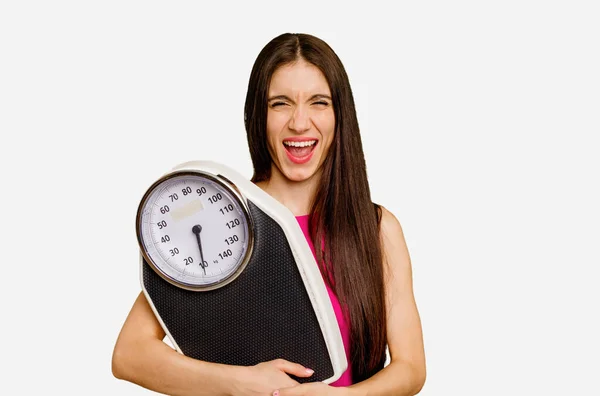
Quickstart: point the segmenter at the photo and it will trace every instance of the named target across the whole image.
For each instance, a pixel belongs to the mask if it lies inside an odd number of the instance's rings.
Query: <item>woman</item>
[[[119,336],[113,356],[113,372],[115,376],[163,393],[188,395],[341,395],[346,394],[413,395],[419,392],[425,382],[425,360],[420,320],[413,294],[411,263],[400,224],[393,214],[371,201],[365,163],[351,88],[343,65],[332,49],[323,41],[313,36],[301,34],[282,34],[267,44],[258,56],[251,73],[245,107],[245,123],[254,171],[252,181],[287,207],[296,217],[321,267],[337,317],[350,367],[339,380],[330,385],[318,382],[299,384],[288,376],[310,377],[311,369],[280,359],[248,367],[222,365],[197,360],[181,355],[162,342],[165,334],[142,294],[137,298]],[[384,368],[386,343],[390,353],[390,364]]]

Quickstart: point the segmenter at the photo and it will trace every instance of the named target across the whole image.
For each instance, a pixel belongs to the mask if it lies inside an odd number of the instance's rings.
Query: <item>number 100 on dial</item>
[[[142,255],[151,267],[164,279],[172,284],[188,290],[201,291],[221,287],[234,280],[243,270],[251,254],[253,236],[250,216],[245,200],[227,180],[218,176],[196,171],[181,171],[166,175],[152,185],[145,194],[139,206],[136,221],[137,235]]]

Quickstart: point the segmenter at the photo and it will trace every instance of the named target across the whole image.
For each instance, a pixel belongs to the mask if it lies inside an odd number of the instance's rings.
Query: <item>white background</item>
[[[136,207],[147,186],[174,165],[191,159],[209,159],[228,164],[249,178],[252,172],[243,123],[243,107],[250,69],[259,51],[269,40],[283,32],[306,32],[326,40],[340,56],[349,75],[356,101],[373,199],[393,212],[402,223],[412,260],[415,294],[423,325],[428,376],[422,395],[600,395],[599,252],[600,13],[594,1],[420,1],[389,6],[372,0],[355,6],[345,2],[223,3],[134,1],[56,2],[5,1],[0,4],[0,52],[1,278],[2,394],[151,394],[147,390],[112,377],[110,365],[114,342],[140,288],[134,223]]]

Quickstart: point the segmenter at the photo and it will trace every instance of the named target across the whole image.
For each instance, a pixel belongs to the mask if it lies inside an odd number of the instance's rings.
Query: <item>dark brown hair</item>
[[[277,68],[303,59],[319,68],[329,84],[335,117],[334,139],[322,167],[321,180],[312,201],[310,230],[318,261],[329,285],[339,299],[351,329],[351,347],[350,358],[354,383],[367,379],[382,369],[385,362],[386,334],[386,316],[383,279],[382,254],[379,236],[381,207],[371,201],[365,162],[354,101],[348,77],[341,61],[327,43],[311,35],[285,33],[271,40],[260,52],[251,71],[245,105],[245,126],[254,172],[252,182],[257,182],[270,179],[272,162],[267,146],[266,126],[267,118],[267,97],[271,77]]]

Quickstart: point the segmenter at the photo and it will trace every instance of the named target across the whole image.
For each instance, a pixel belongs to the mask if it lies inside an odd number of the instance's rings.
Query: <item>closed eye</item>
[[[318,102],[314,102],[313,104],[326,106],[330,103],[323,101],[316,101]]]
[[[275,102],[271,104],[271,107],[276,107],[286,105],[286,103],[282,102]]]

